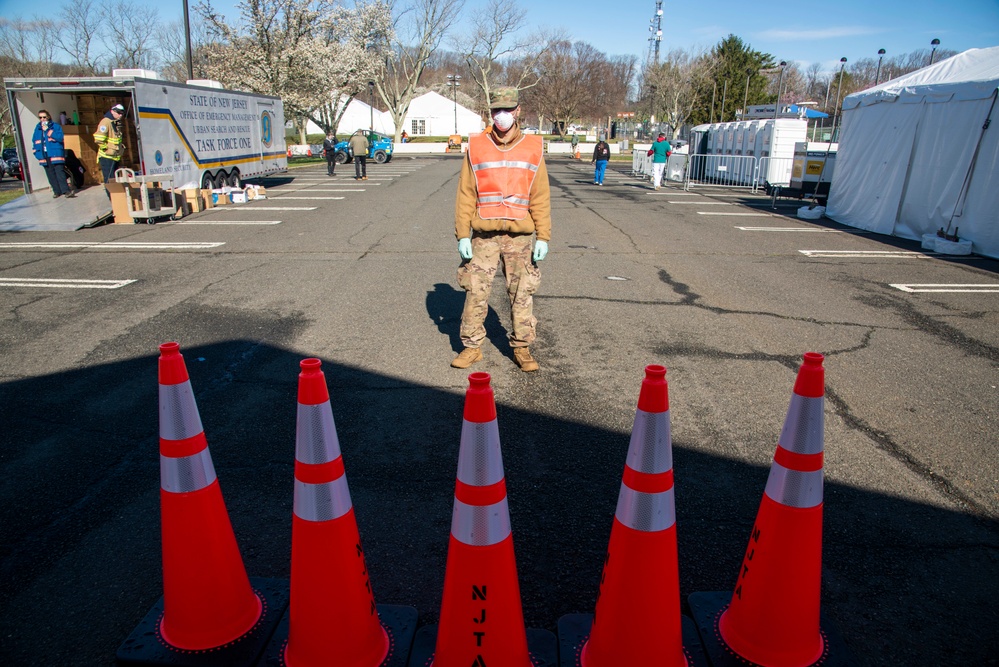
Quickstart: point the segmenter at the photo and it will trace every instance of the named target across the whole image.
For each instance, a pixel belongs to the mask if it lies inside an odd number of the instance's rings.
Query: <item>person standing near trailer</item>
[[[50,113],[43,108],[38,114],[39,121],[33,133],[33,151],[36,158],[44,168],[53,193],[53,199],[64,195],[68,198],[74,197],[76,190],[68,185],[65,162],[64,134],[61,126],[53,121]]]
[[[349,147],[353,157],[355,168],[355,180],[367,180],[366,169],[366,160],[369,147],[368,139],[364,135],[362,130],[358,129],[349,140]]]
[[[649,148],[648,155],[653,157],[653,185],[655,190],[659,190],[661,186],[663,175],[669,156],[672,151],[671,144],[666,140],[665,133],[660,132],[656,142]]]
[[[327,162],[328,176],[334,176],[336,163],[335,156],[336,151],[335,148],[337,141],[335,134],[332,130],[328,132],[323,144],[323,154],[325,157]]]
[[[121,120],[125,112],[125,108],[120,104],[116,104],[108,111],[100,122],[93,136],[98,148],[98,164],[105,184],[111,181],[124,152],[124,148],[122,143],[123,135]],[[105,188],[107,194],[110,199],[110,192]]]

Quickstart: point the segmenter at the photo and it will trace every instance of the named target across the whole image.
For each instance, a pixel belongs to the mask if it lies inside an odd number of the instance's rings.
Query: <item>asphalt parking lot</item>
[[[796,205],[740,191],[668,185],[658,192],[614,164],[604,187],[594,187],[589,163],[554,157],[549,163],[553,200],[553,237],[536,303],[539,373],[517,370],[505,338],[510,319],[503,288],[494,285],[481,370],[492,375],[526,625],[555,632],[559,616],[593,611],[645,365],[668,367],[682,611],[691,592],[733,591],[804,352],[822,352],[826,368],[822,607],[857,665],[999,665],[999,371],[999,260],[923,253],[917,243],[795,217]],[[111,225],[72,232],[0,233],[0,396],[4,427],[0,436],[0,659],[8,665],[112,665],[118,647],[161,595],[157,381],[158,344],[177,340],[186,361],[215,467],[249,576],[289,578],[297,376],[302,358],[321,358],[371,580],[377,603],[415,606],[421,625],[438,622],[467,373],[451,368],[464,294],[457,285],[453,213],[458,157],[398,158],[368,167],[369,181],[357,182],[348,164],[331,179],[319,165],[264,180],[269,198],[154,225]]]

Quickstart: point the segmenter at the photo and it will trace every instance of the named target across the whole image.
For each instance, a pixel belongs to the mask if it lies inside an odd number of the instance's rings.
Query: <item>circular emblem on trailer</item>
[[[163,162],[163,159],[162,152],[158,150],[155,152],[154,159],[157,166],[161,166]]]
[[[173,155],[174,161],[175,163],[179,163],[181,158],[180,152],[179,150],[175,150]]]
[[[273,138],[272,134],[273,130],[273,117],[271,112],[265,110],[261,114],[261,135],[262,143],[267,147],[271,146]]]

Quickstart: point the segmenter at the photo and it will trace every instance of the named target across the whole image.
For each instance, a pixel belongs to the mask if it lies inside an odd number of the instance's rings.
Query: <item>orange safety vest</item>
[[[498,147],[485,132],[469,139],[468,156],[476,181],[478,214],[483,219],[523,219],[528,215],[531,187],[543,158],[543,144],[541,135],[523,135],[509,147]]]

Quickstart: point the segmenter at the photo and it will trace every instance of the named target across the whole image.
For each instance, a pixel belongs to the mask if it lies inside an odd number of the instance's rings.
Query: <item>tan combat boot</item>
[[[467,368],[473,364],[482,360],[483,356],[481,350],[478,348],[474,348],[466,347],[451,363],[450,365],[455,368],[463,369]]]
[[[514,348],[514,357],[517,364],[521,369],[522,371],[529,372],[535,371],[539,369],[539,364],[532,356],[528,347],[520,347],[518,348]]]

